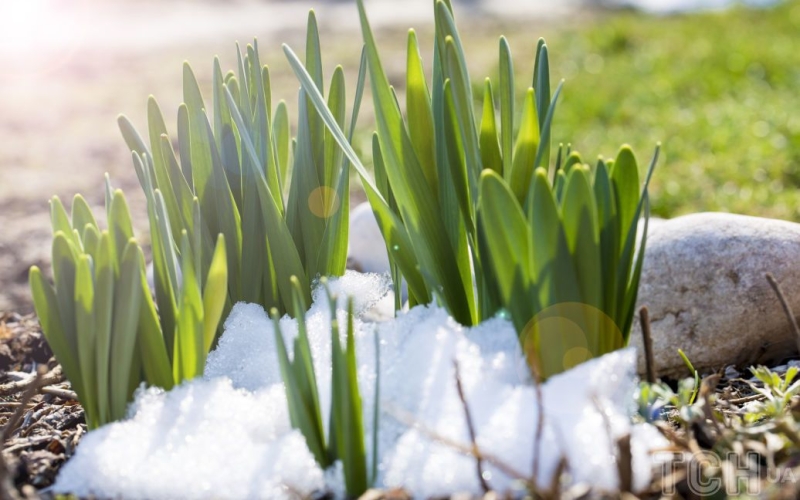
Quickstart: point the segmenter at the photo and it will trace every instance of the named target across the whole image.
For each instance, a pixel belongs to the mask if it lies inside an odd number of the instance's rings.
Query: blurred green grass
[[[755,10],[738,7],[722,12],[656,17],[630,12],[602,15],[589,24],[577,22],[548,36],[553,66],[550,74],[567,79],[554,130],[554,141],[569,141],[590,161],[596,155],[612,156],[621,143],[631,143],[641,163],[646,163],[657,141],[662,141],[664,156],[654,177],[652,189],[653,215],[669,217],[696,211],[726,211],[800,221],[800,2],[791,0],[771,9]]]

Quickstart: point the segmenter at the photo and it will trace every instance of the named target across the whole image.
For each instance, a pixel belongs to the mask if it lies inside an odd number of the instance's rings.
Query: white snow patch
[[[686,13],[719,10],[727,8],[740,3],[746,6],[760,8],[772,6],[780,2],[780,0],[605,0],[606,4],[633,7],[650,13],[663,14]]]
[[[339,465],[324,473],[314,462],[301,435],[291,429],[275,351],[273,324],[260,306],[238,303],[225,323],[225,332],[216,350],[209,355],[204,379],[188,382],[168,393],[152,389],[138,392],[128,420],[95,430],[84,437],[76,454],[62,469],[53,491],[88,496],[131,498],[279,498],[294,491],[305,495],[324,488],[343,493],[343,476]],[[403,486],[421,498],[463,491],[480,493],[474,459],[436,437],[469,446],[464,410],[456,390],[454,362],[457,362],[481,449],[525,475],[533,470],[534,439],[539,414],[536,392],[530,381],[512,324],[498,317],[473,328],[460,327],[442,308],[419,306],[386,323],[372,323],[359,319],[384,300],[390,286],[385,276],[351,273],[329,284],[339,298],[337,316],[343,326],[347,295],[355,296],[358,372],[365,416],[367,453],[371,457],[376,374],[376,339],[380,345],[379,487]],[[666,443],[652,426],[631,424],[635,378],[635,351],[627,349],[593,360],[549,380],[542,388],[544,419],[538,475],[540,482],[549,481],[561,456],[568,459],[573,480],[609,490],[618,486],[613,444],[616,438],[631,432],[635,487],[644,487],[650,479],[650,450]],[[323,411],[330,406],[330,359],[329,306],[320,287],[306,317]],[[494,464],[486,464],[488,483],[500,492],[515,488],[515,481]],[[297,333],[296,322],[285,316],[280,325],[288,346]]]
[[[74,493],[82,497],[145,499],[175,498],[292,498],[286,487],[296,487],[305,491],[324,487],[323,471],[317,466],[300,433],[291,429],[285,408],[286,402],[281,386],[275,385],[254,393],[234,389],[228,379],[222,378],[213,380],[194,380],[166,393],[156,389],[140,390],[128,420],[108,425],[87,434],[74,457],[66,464],[59,475],[53,491]]]

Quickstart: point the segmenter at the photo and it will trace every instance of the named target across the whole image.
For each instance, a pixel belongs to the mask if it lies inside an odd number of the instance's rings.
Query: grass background
[[[574,25],[550,39],[556,61],[553,73],[568,78],[554,136],[568,138],[582,151],[610,155],[620,143],[629,142],[643,160],[656,141],[663,141],[665,156],[654,178],[652,198],[654,213],[665,218],[696,211],[727,211],[800,221],[800,23],[800,2],[793,1],[768,10],[735,9],[720,13],[654,18],[632,13],[604,16],[593,27]]]

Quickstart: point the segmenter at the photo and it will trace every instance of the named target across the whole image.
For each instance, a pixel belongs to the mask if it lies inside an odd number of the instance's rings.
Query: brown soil
[[[44,339],[38,323],[33,316],[22,316],[15,314],[0,314],[0,425],[4,442],[0,466],[0,499],[12,498],[16,495],[27,498],[38,497],[37,491],[52,484],[60,467],[73,453],[81,437],[86,432],[83,411],[63,377]],[[37,370],[47,374],[42,379],[43,386],[35,387],[32,383]]]

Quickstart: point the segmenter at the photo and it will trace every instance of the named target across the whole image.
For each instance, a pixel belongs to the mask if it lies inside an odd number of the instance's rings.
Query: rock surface
[[[676,351],[681,348],[699,371],[717,369],[731,363],[749,364],[783,357],[796,351],[796,344],[786,317],[774,292],[765,278],[766,273],[772,273],[780,284],[795,314],[800,311],[800,224],[783,221],[721,213],[699,213],[668,220],[650,228],[631,342],[643,353],[638,308],[646,304],[650,312],[656,372],[661,376],[683,377],[689,373]],[[644,372],[643,356],[640,356],[639,371]]]
[[[363,202],[351,210],[348,249],[348,268],[361,272],[382,274],[390,273],[390,266],[385,244],[376,219],[368,202]]]

